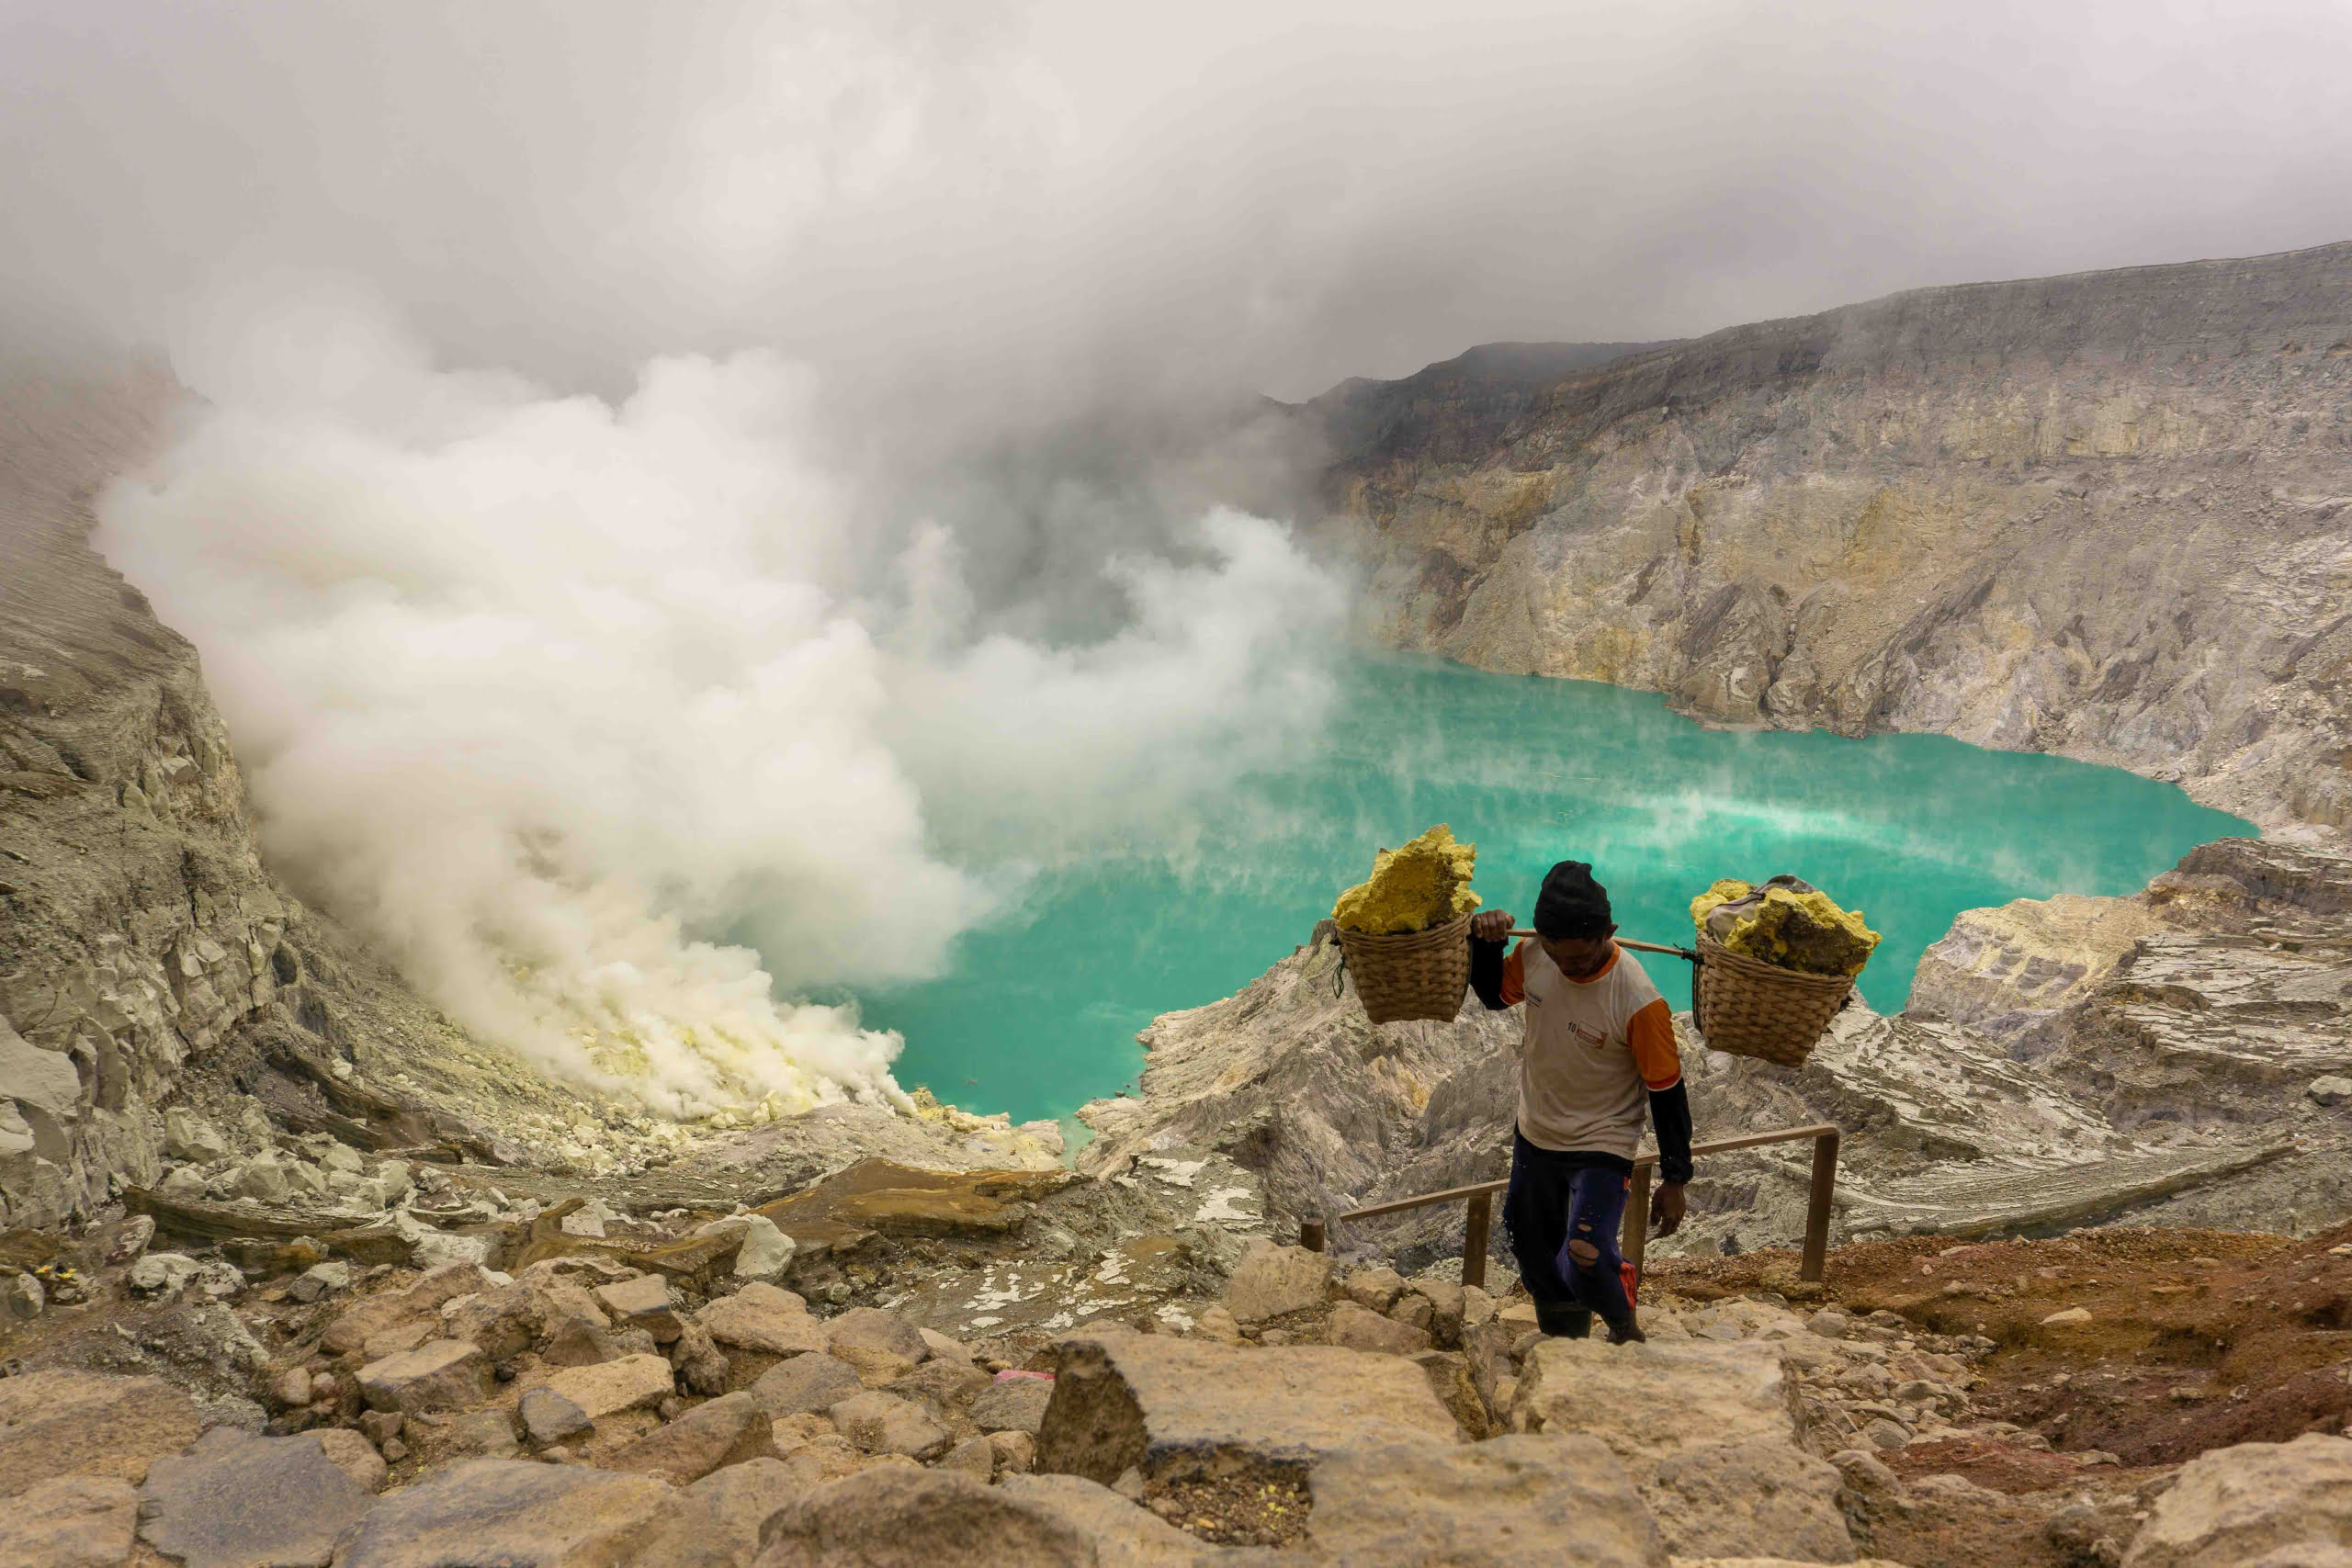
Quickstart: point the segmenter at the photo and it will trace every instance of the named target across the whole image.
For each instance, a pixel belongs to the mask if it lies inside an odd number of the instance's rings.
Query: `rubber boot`
[[[1544,1336],[1578,1339],[1589,1337],[1594,1315],[1590,1311],[1566,1303],[1549,1303],[1538,1302],[1536,1305],[1538,1327]]]

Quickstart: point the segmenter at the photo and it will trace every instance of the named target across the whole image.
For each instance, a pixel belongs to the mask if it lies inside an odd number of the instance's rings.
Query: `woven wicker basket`
[[[1794,973],[1730,951],[1702,931],[1696,942],[1702,959],[1693,975],[1694,1016],[1707,1045],[1716,1051],[1755,1057],[1789,1066],[1801,1066],[1853,990],[1852,978]]]
[[[1468,914],[1442,925],[1415,932],[1378,935],[1336,928],[1345,964],[1368,1018],[1375,1024],[1411,1020],[1452,1021],[1459,1014],[1467,988],[1469,974]]]

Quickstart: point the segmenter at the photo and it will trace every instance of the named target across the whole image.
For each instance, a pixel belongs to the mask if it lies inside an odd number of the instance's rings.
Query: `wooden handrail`
[[[1834,1124],[1823,1123],[1747,1134],[1692,1145],[1693,1156],[1810,1139],[1815,1145],[1800,1279],[1817,1282],[1823,1276],[1841,1130]],[[1493,1196],[1508,1188],[1507,1179],[1455,1188],[1351,1210],[1335,1216],[1340,1222],[1371,1219],[1443,1202],[1467,1201],[1471,1207],[1464,1235],[1464,1284],[1483,1285]],[[1645,1256],[1650,1201],[1650,1174],[1658,1157],[1654,1154],[1637,1155],[1621,1238],[1621,1252],[1638,1269]],[[1301,1244],[1319,1252],[1325,1246],[1325,1222],[1313,1216],[1302,1224]]]

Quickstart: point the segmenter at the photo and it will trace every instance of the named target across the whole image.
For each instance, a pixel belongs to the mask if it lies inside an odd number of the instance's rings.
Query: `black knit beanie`
[[[1594,880],[1589,863],[1565,860],[1552,867],[1545,876],[1534,908],[1533,924],[1540,935],[1554,939],[1597,938],[1607,934],[1613,922],[1606,888]]]

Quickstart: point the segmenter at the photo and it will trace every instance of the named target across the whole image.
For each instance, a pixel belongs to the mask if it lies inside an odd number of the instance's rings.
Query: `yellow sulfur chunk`
[[[1758,904],[1733,922],[1728,932],[1716,937],[1729,950],[1790,970],[1810,974],[1854,976],[1860,971],[1880,940],[1880,934],[1868,929],[1860,911],[1846,911],[1819,890],[1798,893],[1784,887],[1768,887]]]
[[[1333,919],[1343,928],[1371,934],[1389,934],[1419,931],[1446,923],[1478,908],[1481,899],[1468,888],[1476,861],[1476,845],[1455,842],[1447,825],[1440,824],[1396,850],[1378,852],[1371,879],[1344,892],[1334,906]]]
[[[1719,879],[1704,893],[1691,900],[1690,907],[1690,917],[1695,926],[1705,927],[1708,913],[1722,904],[1748,897],[1754,890],[1752,885],[1736,879]]]

